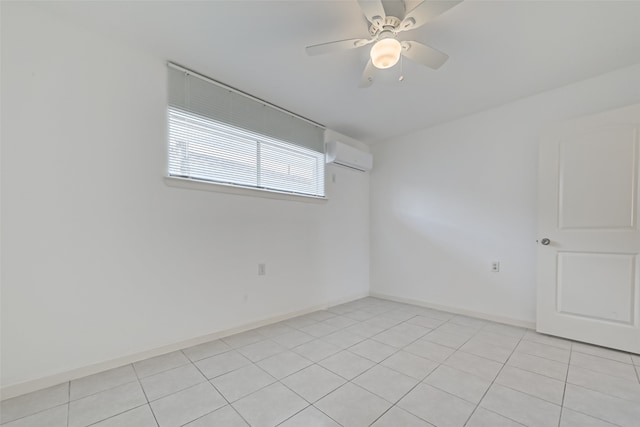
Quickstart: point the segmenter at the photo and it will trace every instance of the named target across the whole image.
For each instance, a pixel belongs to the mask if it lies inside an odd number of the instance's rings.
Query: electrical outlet
[[[496,261],[493,261],[491,265],[491,271],[494,272],[499,272],[500,270],[500,262]]]
[[[258,274],[259,276],[263,276],[266,275],[266,264],[264,263],[259,263],[258,266]]]

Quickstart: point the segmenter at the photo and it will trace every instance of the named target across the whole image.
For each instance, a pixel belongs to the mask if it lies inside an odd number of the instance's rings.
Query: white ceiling
[[[39,6],[81,25],[123,40],[168,60],[173,61],[343,133],[366,142],[377,142],[511,101],[640,62],[640,1],[489,1],[467,0],[421,28],[401,34],[400,39],[417,40],[450,54],[450,60],[437,71],[410,62],[403,61],[404,81],[399,83],[400,65],[380,74],[375,84],[367,89],[358,89],[359,79],[368,57],[368,47],[322,56],[308,57],[304,46],[336,40],[368,36],[367,23],[355,0],[323,1],[296,0],[282,1],[265,0],[253,1],[114,1],[42,2]],[[411,0],[409,6],[419,3]]]

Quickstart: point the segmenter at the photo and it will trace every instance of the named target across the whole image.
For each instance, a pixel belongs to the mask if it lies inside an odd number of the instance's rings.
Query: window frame
[[[325,160],[325,153],[295,143],[265,135],[251,129],[245,129],[236,125],[217,121],[212,117],[204,117],[195,112],[182,109],[178,106],[173,105],[168,97],[166,105],[166,121],[165,172],[164,181],[169,187],[192,189],[197,190],[284,200],[290,200],[308,202],[322,202],[328,200],[326,183],[327,171]],[[171,173],[171,150],[172,146],[170,124],[171,108],[175,108],[187,114],[191,114],[196,118],[200,118],[253,134],[256,140],[257,147],[256,154],[256,162],[258,162],[256,182],[259,186],[260,174],[260,145],[263,144],[287,151],[287,146],[291,147],[290,153],[293,155],[297,150],[307,150],[318,154],[314,163],[316,180],[317,184],[316,189],[321,190],[322,194],[303,193],[293,190],[280,189],[229,182],[195,178]],[[224,88],[257,102],[286,113],[310,123],[324,130],[323,126],[285,110],[215,81],[199,74],[172,63],[168,63],[168,66],[210,83]],[[313,160],[313,155],[308,157]],[[300,153],[301,157],[306,153]]]

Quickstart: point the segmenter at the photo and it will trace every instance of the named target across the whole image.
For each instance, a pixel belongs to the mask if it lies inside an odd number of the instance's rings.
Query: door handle
[[[542,238],[540,243],[545,246],[550,244],[551,243],[550,239],[546,238]]]

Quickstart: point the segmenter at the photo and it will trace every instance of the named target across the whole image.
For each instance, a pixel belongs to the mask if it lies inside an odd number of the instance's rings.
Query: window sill
[[[326,197],[320,197],[300,195],[289,193],[256,188],[250,188],[226,184],[196,180],[192,179],[170,176],[165,176],[164,180],[167,185],[171,187],[214,192],[254,197],[294,201],[298,202],[322,204],[330,200]]]

